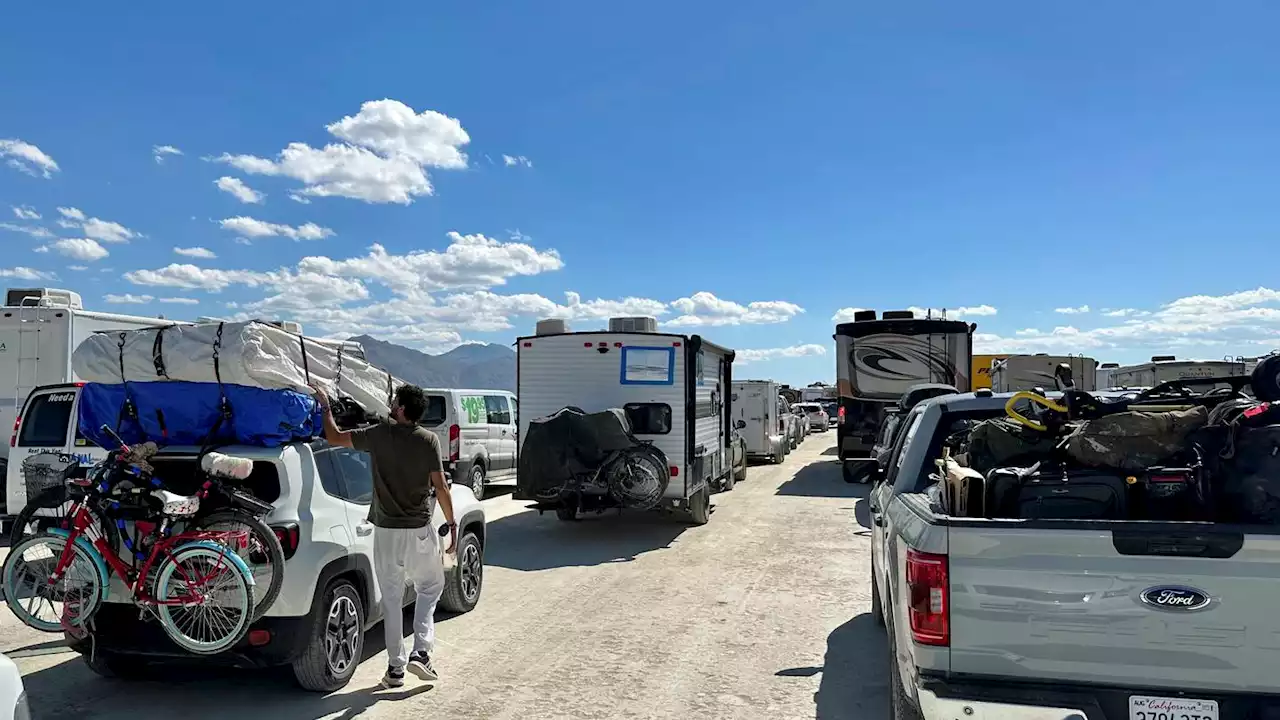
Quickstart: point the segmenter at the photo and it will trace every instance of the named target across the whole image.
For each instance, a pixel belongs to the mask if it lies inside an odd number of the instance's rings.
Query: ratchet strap
[[[1019,423],[1033,430],[1044,432],[1049,428],[1044,424],[1027,418],[1015,409],[1015,404],[1021,400],[1027,400],[1035,405],[1039,405],[1051,411],[1061,413],[1065,417],[1068,413],[1068,408],[1041,395],[1031,392],[1023,391],[1014,394],[1005,404],[1005,411],[1008,416]]]

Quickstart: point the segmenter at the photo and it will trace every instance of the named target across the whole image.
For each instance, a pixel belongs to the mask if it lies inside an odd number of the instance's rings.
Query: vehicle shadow
[[[799,469],[793,478],[782,484],[777,491],[776,495],[841,498],[866,498],[870,491],[870,485],[862,484],[853,484],[845,482],[842,476],[841,462],[827,460],[814,462]]]
[[[860,498],[855,505],[855,516],[856,520],[860,526],[870,530],[872,525],[869,507],[869,498]]]
[[[838,456],[839,452],[839,448],[834,446],[824,450],[821,454],[824,456]]]
[[[617,562],[628,562],[645,553],[666,548],[690,526],[681,514],[647,512],[588,514],[573,522],[560,521],[552,511],[542,514],[532,510],[488,521],[485,548],[485,565],[525,571],[543,570],[562,567],[591,566]]]
[[[884,629],[875,623],[869,612],[853,618],[834,630],[828,637],[824,665],[820,667],[803,667],[784,669],[775,674],[780,677],[809,677],[821,673],[819,689],[814,696],[817,720],[850,720],[864,718],[880,718],[888,716],[888,697],[889,681],[887,641]]]
[[[508,482],[491,484],[485,486],[485,495],[484,499],[488,500],[512,495],[516,489],[516,483],[512,481]]]

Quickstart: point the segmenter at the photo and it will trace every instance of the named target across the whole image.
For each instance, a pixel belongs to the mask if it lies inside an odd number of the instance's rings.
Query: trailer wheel
[[[689,499],[689,511],[692,524],[700,526],[705,524],[709,521],[710,515],[710,488],[705,485]]]
[[[556,515],[559,520],[569,522],[576,521],[578,518],[577,508],[575,506],[567,505],[561,505],[556,508]]]

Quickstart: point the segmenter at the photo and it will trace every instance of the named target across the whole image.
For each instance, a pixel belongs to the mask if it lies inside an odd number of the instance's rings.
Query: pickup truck
[[[927,399],[906,413],[885,465],[873,470],[873,487],[868,501],[872,524],[872,615],[888,632],[892,718],[1063,718],[1165,720],[1280,717],[1280,528],[1195,522],[991,519],[947,516],[926,494],[945,440],[967,422],[1002,415],[1009,396],[985,391]]]

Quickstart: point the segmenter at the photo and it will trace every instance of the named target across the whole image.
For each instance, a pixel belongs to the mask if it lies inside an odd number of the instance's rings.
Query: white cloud
[[[154,270],[141,269],[124,273],[124,278],[137,285],[189,289],[199,289],[217,292],[235,284],[241,284],[251,287],[259,287],[268,283],[271,276],[267,273],[245,270],[228,270],[198,267],[190,264],[175,264]]]
[[[22,206],[13,206],[12,209],[16,217],[20,220],[40,220],[42,216],[39,213],[29,206],[24,205]]]
[[[89,270],[88,266],[78,265],[68,265],[67,269],[74,271],[80,272]]]
[[[116,222],[108,221],[93,217],[87,217],[83,211],[73,207],[58,207],[57,209],[62,218],[57,221],[61,227],[81,230],[86,237],[108,243],[127,243],[131,238],[139,237],[137,233]]]
[[[224,176],[217,179],[214,183],[218,189],[231,195],[243,203],[250,204],[260,204],[264,202],[265,195],[253,189],[241,180],[230,176]]]
[[[290,192],[288,195],[291,200],[301,204],[308,205],[312,202],[310,199],[295,192]]]
[[[185,248],[175,247],[174,252],[179,255],[193,258],[206,259],[214,259],[218,256],[214,252],[203,247],[198,247]]]
[[[793,346],[763,349],[745,349],[736,351],[735,363],[744,363],[768,361],[783,358],[789,358],[826,355],[827,347],[816,344],[802,344]]]
[[[96,261],[106,257],[110,254],[102,245],[90,238],[68,238],[58,240],[49,246],[62,255],[83,261]]]
[[[750,324],[768,324],[785,322],[805,311],[800,306],[784,301],[755,301],[745,306],[735,302],[721,299],[709,292],[701,291],[687,297],[678,299],[670,303],[672,309],[682,315],[663,323],[669,326],[716,326]]]
[[[866,308],[851,307],[847,307],[836,310],[831,319],[836,323],[844,323],[853,322],[856,313],[864,311]]]
[[[45,280],[54,279],[54,274],[42,271],[38,271],[28,267],[20,266],[10,268],[0,268],[0,277],[22,280]]]
[[[418,112],[394,99],[364,102],[359,113],[325,126],[331,134],[344,142],[315,148],[303,142],[291,142],[274,159],[225,153],[211,160],[228,164],[246,173],[289,177],[303,183],[304,187],[290,196],[346,197],[373,203],[410,204],[415,197],[430,195],[434,193],[425,168],[457,169],[467,167],[467,158],[460,148],[471,140],[457,120],[433,111]]]
[[[171,155],[180,156],[184,153],[179,149],[171,145],[155,145],[152,150],[154,158],[157,164],[163,164],[166,155]]]
[[[330,229],[309,222],[297,227],[281,224],[272,223],[248,217],[240,216],[221,220],[221,227],[240,236],[253,239],[265,237],[271,237],[282,236],[296,241],[303,240],[317,240],[333,236],[334,232]]]
[[[977,306],[962,306],[954,308],[926,308],[915,306],[907,308],[918,318],[944,318],[954,320],[958,320],[969,317],[992,316],[998,314],[997,308],[989,305],[979,305]]]
[[[1055,313],[1064,314],[1086,314],[1090,312],[1090,307],[1086,304],[1078,307],[1062,307],[1053,309]]]
[[[504,154],[502,157],[505,166],[510,167],[519,165],[520,166],[531,168],[533,167],[533,162],[525,156],[513,156]]]
[[[116,294],[106,294],[103,299],[108,303],[115,304],[146,304],[152,302],[155,298],[150,295]]]
[[[7,164],[11,167],[34,177],[50,178],[52,173],[60,170],[58,164],[48,155],[36,146],[18,139],[0,139],[0,158],[8,157]]]
[[[0,222],[0,229],[27,234],[32,237],[39,238],[50,238],[55,237],[54,233],[45,228],[37,226],[21,225],[13,223],[4,222]]]
[[[182,297],[168,297],[164,298],[159,298],[159,303],[169,304],[196,305],[200,302],[198,299]]]

